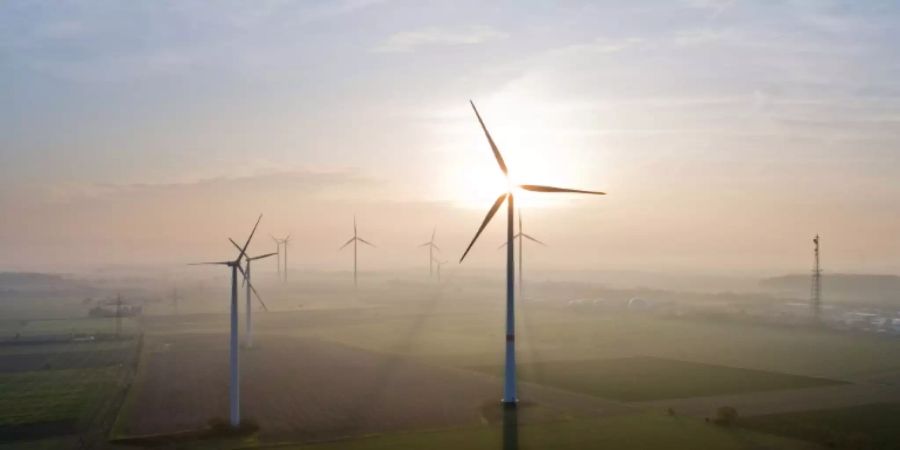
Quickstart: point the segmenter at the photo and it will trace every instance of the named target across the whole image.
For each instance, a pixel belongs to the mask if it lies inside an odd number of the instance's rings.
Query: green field
[[[0,375],[0,436],[15,432],[15,428],[33,425],[48,427],[54,430],[53,434],[66,434],[93,415],[103,401],[117,386],[119,368],[106,368],[54,370],[26,372]]]
[[[78,342],[0,346],[0,442],[13,442],[21,446],[40,448],[43,444],[33,439],[89,433],[96,435],[98,428],[111,420],[135,358],[138,341],[129,339],[120,341]]]
[[[779,414],[753,417],[739,420],[740,426],[753,430],[819,443],[829,448],[846,449],[861,449],[884,450],[900,448],[900,403],[885,403],[843,408],[839,409]]]
[[[80,335],[111,335],[116,333],[116,318],[104,318],[84,317],[86,318],[68,319],[13,320],[0,321],[0,340],[13,340],[17,335],[21,338],[35,338]],[[138,330],[138,323],[133,318],[122,318],[120,323],[122,335],[135,334]]]
[[[610,359],[578,361],[529,362],[521,365],[517,373],[520,379],[606,398],[627,401],[642,401],[673,398],[680,398],[821,386],[841,383],[832,380],[705,364],[651,357],[631,357]],[[502,366],[482,366],[474,369],[501,376]]]
[[[813,449],[818,447],[802,442],[743,430],[723,428],[692,419],[651,415],[634,415],[602,419],[578,420],[519,426],[517,438],[519,450],[537,449],[574,450],[593,448],[604,448],[620,450],[638,449],[731,450],[756,449]],[[305,450],[325,450],[336,449],[359,450],[448,449],[496,450],[505,448],[503,444],[503,429],[499,426],[486,426],[478,428],[428,432],[399,433],[338,442],[311,445],[281,446],[270,448]]]

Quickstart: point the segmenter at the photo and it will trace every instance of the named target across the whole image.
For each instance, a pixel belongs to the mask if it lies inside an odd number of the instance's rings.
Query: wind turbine
[[[357,274],[357,254],[358,252],[357,247],[358,247],[357,243],[361,242],[370,246],[375,247],[375,245],[359,237],[358,238],[357,229],[356,218],[354,214],[353,225],[353,230],[354,232],[353,237],[340,247],[339,251],[341,250],[353,242],[353,253],[354,257],[353,262],[353,272],[354,288],[358,287]]]
[[[419,247],[428,247],[429,251],[429,276],[433,276],[433,265],[436,260],[433,255],[433,251],[436,250],[440,251],[439,247],[434,243],[436,231],[436,227],[435,227],[429,241],[425,243],[420,245]]]
[[[271,239],[276,243],[276,254],[278,255],[277,262],[277,267],[278,279],[280,280],[282,279],[281,264],[281,240],[271,235],[270,234]]]
[[[244,283],[246,290],[246,312],[245,323],[246,325],[245,348],[252,348],[253,343],[252,330],[252,323],[251,292],[254,294],[262,306],[264,310],[268,312],[268,308],[251,284],[251,262],[257,260],[266,258],[278,254],[276,253],[269,253],[254,257],[250,257],[245,254],[244,256],[246,269],[245,267]],[[232,244],[240,251],[241,247],[234,241],[229,239]]]
[[[284,250],[284,262],[283,281],[287,282],[288,276],[288,243],[289,245],[291,235],[289,233],[286,237],[281,240]]]
[[[473,239],[460,259],[461,264],[480,235],[503,203],[507,201],[507,219],[506,314],[505,371],[503,405],[507,408],[515,408],[517,403],[516,385],[514,291],[513,242],[514,231],[513,226],[515,208],[513,190],[514,186],[509,178],[508,170],[496,144],[495,144],[473,102],[470,102],[500,169],[507,178],[508,190],[499,196],[489,210]],[[606,195],[602,192],[580,190],[538,185],[517,185],[523,190],[548,193],[577,193],[599,195]]]
[[[524,233],[523,228],[521,208],[519,209],[518,220],[519,232],[513,236],[513,240],[518,239],[518,288],[519,296],[524,299],[523,288],[523,256],[524,252],[523,243],[523,238],[530,240],[541,245],[546,246],[546,244],[529,235]],[[505,242],[497,248],[501,249],[507,245]]]
[[[240,264],[241,259],[246,257],[246,250],[249,245],[263,215],[260,215],[243,247],[239,248],[239,254],[234,260],[226,261],[195,263],[190,265],[224,265],[231,268],[231,292],[230,315],[230,383],[229,387],[230,409],[229,423],[233,427],[238,427],[240,423],[240,402],[238,330],[238,306],[237,273],[240,272],[246,281],[246,274]],[[251,282],[247,280],[248,285],[253,290]]]
[[[434,260],[435,264],[436,262],[437,270],[436,270],[438,282],[440,283],[441,279],[441,267],[449,261],[446,261]]]

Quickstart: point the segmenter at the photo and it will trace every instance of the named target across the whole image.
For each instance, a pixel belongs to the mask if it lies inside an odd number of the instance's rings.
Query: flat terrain
[[[839,408],[881,402],[900,402],[900,386],[867,383],[790,390],[704,397],[672,399],[654,401],[642,403],[647,407],[660,408],[674,408],[678,413],[699,417],[708,417],[720,406],[730,406],[736,408],[742,417],[747,417],[789,412]]]
[[[740,426],[750,429],[819,443],[830,448],[847,449],[861,449],[884,450],[900,448],[900,403],[876,403],[867,405],[833,409],[768,415],[739,420]]]
[[[86,442],[97,442],[97,426],[110,425],[124,394],[124,388],[131,373],[138,343],[130,339],[116,342],[76,342],[45,344],[9,344],[0,346],[0,442],[15,442],[19,448],[32,439],[79,434]]]
[[[436,367],[391,355],[380,354],[316,340],[276,335],[259,335],[254,350],[242,352],[242,413],[262,425],[260,437],[266,440],[294,439],[304,441],[359,436],[375,433],[481,425],[495,421],[501,387],[497,378],[469,371]],[[226,418],[228,409],[228,374],[227,335],[179,335],[169,334],[146,339],[144,366],[133,390],[127,417],[121,418],[120,436],[164,434],[201,428],[212,418]],[[523,420],[557,420],[565,417],[617,414],[634,411],[628,407],[614,402],[526,384],[522,389],[535,406],[525,408]]]
[[[768,415],[856,406],[896,397],[900,370],[900,340],[885,337],[848,334],[816,329],[668,317],[623,311],[571,309],[556,303],[528,301],[518,307],[517,335],[521,408],[518,414],[519,448],[610,448],[805,449],[817,446],[759,430],[724,428],[704,422],[723,404],[736,407],[742,420]],[[236,439],[182,440],[177,446],[194,449],[255,447],[279,443],[316,448],[498,448],[503,439],[500,366],[503,354],[503,306],[495,289],[439,289],[419,283],[393,283],[355,296],[350,290],[295,293],[286,286],[259,287],[272,311],[255,313],[256,348],[241,351],[243,417],[260,424],[260,433]],[[182,305],[199,313],[142,317],[140,326],[144,334],[139,370],[115,421],[94,427],[106,438],[144,437],[162,444],[178,433],[204,429],[210,420],[228,417],[228,316],[225,302],[214,303],[215,310],[203,309],[185,298]],[[92,329],[110,333],[112,320],[74,319],[72,325],[63,320],[5,321],[0,328],[6,338],[54,336],[38,345],[0,345],[0,376],[37,383],[48,373],[83,373],[86,380],[115,367],[133,348],[114,341],[73,342],[70,337],[90,335]],[[64,405],[47,409],[47,398],[35,396],[32,423],[64,423],[42,413],[54,410],[69,418],[81,414]],[[28,448],[59,448],[62,441],[27,440]],[[62,380],[52,377],[38,390],[52,393]],[[131,378],[120,371],[115,379],[121,394]],[[0,441],[0,448],[18,448],[27,441]],[[72,434],[58,434],[70,447]],[[94,391],[71,389],[65,395]],[[137,330],[137,322],[128,322],[128,330]],[[670,407],[677,415],[664,415]]]
[[[900,341],[880,337],[843,334],[814,329],[658,317],[620,312],[587,312],[527,303],[519,311],[518,345],[522,435],[529,442],[569,442],[573,446],[609,445],[618,448],[654,448],[641,439],[669,440],[687,448],[807,448],[808,444],[745,431],[726,430],[703,422],[721,405],[735,406],[742,417],[814,408],[858,405],[890,391],[900,365]],[[352,306],[342,307],[340,301],[314,308],[255,314],[257,349],[241,352],[243,414],[261,425],[259,436],[249,440],[193,443],[190,448],[240,447],[277,442],[304,442],[378,436],[328,445],[335,448],[421,448],[425,442],[446,443],[445,447],[496,448],[500,434],[498,427],[503,310],[479,295],[462,296],[449,292],[403,292],[388,300],[380,294],[353,299]],[[164,434],[204,427],[210,418],[227,416],[227,315],[194,315],[146,318],[148,334],[140,377],[121,415],[117,436]],[[677,412],[677,419],[658,415],[671,407]],[[626,431],[642,437],[629,442]]]
[[[807,388],[838,384],[844,384],[837,381],[749,369],[745,369],[651,357],[632,357],[597,360],[573,361],[533,362],[522,365],[518,373],[520,379],[605,398],[627,401],[640,401],[675,398],[711,396],[727,393],[739,393]],[[502,366],[475,367],[474,369],[502,376]]]
[[[651,415],[629,415],[597,419],[586,419],[520,426],[512,433],[516,438],[505,437],[503,427],[486,427],[434,432],[406,433],[364,438],[358,440],[279,448],[302,450],[326,450],[337,449],[360,450],[465,449],[482,450],[515,449],[519,450],[540,449],[577,450],[595,448],[623,450],[665,449],[682,450],[706,449],[727,450],[779,449],[788,450],[813,450],[821,447],[799,441],[736,429],[729,429],[711,425],[692,419]]]
[[[591,311],[586,312],[525,302],[518,310],[517,329],[518,357],[522,364],[561,361],[595,360],[643,356],[844,381],[854,381],[900,372],[900,340],[886,336],[850,334],[817,329],[710,320],[667,318],[617,312]],[[311,336],[377,352],[399,354],[454,367],[490,366],[502,361],[503,341],[503,309],[496,296],[476,295],[465,297],[445,293],[439,297],[405,301],[388,307],[337,311],[296,311],[257,315],[260,331],[269,330],[300,336]]]

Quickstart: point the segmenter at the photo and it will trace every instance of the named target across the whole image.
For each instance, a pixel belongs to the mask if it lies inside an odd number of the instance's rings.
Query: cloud
[[[730,7],[734,5],[735,1],[733,0],[685,0],[684,4],[692,8],[710,11],[714,18]]]
[[[486,26],[475,26],[457,30],[430,28],[420,30],[399,32],[391,35],[383,42],[372,50],[376,52],[394,53],[403,52],[412,52],[422,47],[433,46],[447,46],[474,45],[494,40],[506,38],[508,34]]]

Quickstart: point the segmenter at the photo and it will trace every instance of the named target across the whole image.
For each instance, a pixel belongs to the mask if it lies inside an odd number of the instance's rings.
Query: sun
[[[517,206],[528,209],[550,207],[566,201],[567,195],[548,195],[525,191],[515,187],[520,184],[537,184],[568,187],[577,187],[588,178],[588,173],[597,174],[596,157],[586,160],[575,155],[585,156],[586,143],[584,137],[573,131],[573,126],[569,116],[554,105],[506,97],[502,99],[490,99],[476,104],[486,125],[499,149],[509,171],[509,177],[504,176],[492,154],[490,146],[471,109],[454,108],[448,116],[453,117],[452,124],[443,129],[447,134],[441,146],[446,148],[443,175],[443,190],[455,205],[466,208],[487,209],[502,193],[513,192]],[[583,186],[588,189],[595,186]]]

